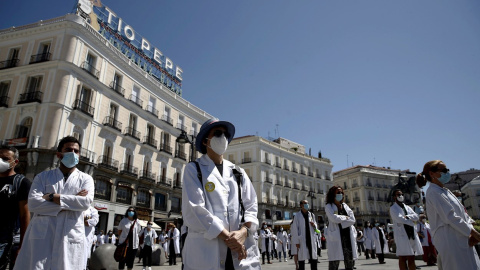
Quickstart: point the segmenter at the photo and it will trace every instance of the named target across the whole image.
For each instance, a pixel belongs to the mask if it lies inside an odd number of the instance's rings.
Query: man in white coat
[[[272,264],[270,260],[270,257],[272,249],[273,244],[271,238],[272,235],[269,229],[268,230],[268,225],[264,222],[262,225],[263,228],[260,230],[261,246],[260,246],[262,253],[262,264],[265,264],[265,254],[267,257],[267,262],[268,264]]]
[[[180,232],[172,222],[168,226],[169,230],[167,235],[167,239],[169,248],[169,265],[176,265],[176,258],[177,254],[180,254]]]
[[[393,193],[393,198],[395,202],[390,208],[390,215],[392,219],[396,248],[396,254],[399,258],[399,266],[400,270],[406,270],[406,261],[408,261],[408,269],[416,269],[415,260],[415,255],[423,255],[423,252],[421,244],[415,229],[414,221],[418,221],[419,217],[411,207],[403,203],[404,197],[401,190],[395,190]]]
[[[80,171],[75,167],[78,163],[81,145],[77,139],[69,136],[62,139],[59,143],[56,156],[61,160],[60,167],[56,169],[39,173],[34,179],[30,190],[28,202],[29,210],[35,214],[27,229],[22,247],[14,269],[19,270],[35,270],[39,269],[60,270],[77,270],[82,268],[84,264],[84,255],[85,229],[83,215],[83,211],[87,210],[93,201],[94,193],[94,183],[91,176]]]
[[[85,229],[85,240],[84,247],[85,245],[84,263],[85,263],[83,268],[81,269],[86,269],[88,260],[91,256],[92,248],[95,238],[95,227],[98,223],[99,222],[99,218],[98,211],[92,206],[91,205],[88,209],[83,212]]]
[[[258,224],[257,216],[258,212],[257,198],[253,185],[245,171],[229,161],[224,159],[223,155],[235,133],[235,127],[229,122],[216,119],[208,119],[201,127],[195,142],[196,149],[204,155],[195,161],[187,164],[183,175],[184,187],[182,197],[182,210],[185,223],[188,227],[189,231],[185,244],[184,253],[185,270],[196,269],[260,269],[259,252],[252,234],[257,230]]]
[[[105,244],[105,240],[106,236],[105,237],[104,233],[102,229],[97,236],[97,241],[96,246],[98,247],[104,244]]]
[[[381,264],[385,264],[385,259],[384,254],[389,252],[388,247],[388,245],[386,237],[384,230],[380,227],[380,223],[376,222],[375,224],[375,228],[373,230],[373,238],[375,242],[376,250],[376,254],[378,258],[379,263]]]
[[[370,259],[370,255],[372,259],[375,259],[376,258],[375,254],[376,250],[375,246],[375,242],[373,238],[373,229],[370,222],[368,220],[365,224],[364,233],[365,241],[365,246],[366,252],[365,250],[366,259]]]
[[[277,250],[279,262],[281,262],[281,255],[283,251],[284,261],[287,262],[286,255],[288,239],[288,235],[287,234],[283,229],[283,227],[280,227],[280,229],[277,233]]]
[[[300,202],[301,210],[296,213],[295,217],[291,225],[292,243],[294,245],[298,248],[298,256],[299,270],[305,270],[305,260],[309,260],[311,270],[317,270],[317,242],[318,240],[315,234],[317,226],[315,215],[311,212],[309,212],[309,205],[307,200],[303,200]]]

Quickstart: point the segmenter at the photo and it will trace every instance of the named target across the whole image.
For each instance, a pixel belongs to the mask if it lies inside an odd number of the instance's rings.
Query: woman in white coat
[[[262,252],[262,264],[265,264],[265,255],[267,256],[267,260],[268,264],[272,264],[270,260],[270,256],[272,249],[273,244],[271,239],[272,235],[265,221],[262,225],[262,229],[260,231],[261,244]]]
[[[433,266],[436,264],[437,260],[437,253],[432,241],[430,226],[426,221],[426,216],[423,214],[419,214],[420,221],[417,225],[417,232],[421,241],[423,250],[423,261],[427,263],[427,266]]]
[[[302,200],[300,203],[301,210],[295,214],[291,227],[292,240],[292,244],[297,247],[297,254],[299,270],[305,270],[305,260],[309,261],[311,270],[317,270],[317,263],[318,258],[316,250],[317,244],[317,238],[315,234],[317,229],[317,225],[315,216],[312,212],[308,211],[310,208],[307,200]]]
[[[356,231],[353,227],[356,221],[353,211],[349,207],[344,201],[344,196],[343,189],[339,186],[334,186],[328,191],[327,196],[325,210],[327,217],[329,221],[329,225],[325,232],[327,243],[327,252],[329,263],[329,269],[338,269],[341,260],[344,260],[346,270],[352,270],[354,266],[354,260],[358,259],[356,241]]]
[[[168,259],[168,248],[167,235],[166,230],[162,230],[158,238],[161,245],[163,249],[165,254],[165,258]]]
[[[223,158],[223,154],[226,150],[235,133],[235,127],[229,122],[211,119],[202,124],[195,142],[196,149],[203,154],[199,159],[186,165],[183,175],[182,212],[185,223],[188,227],[188,233],[183,251],[185,270],[198,269],[204,270],[217,269],[260,269],[259,252],[252,234],[257,230],[258,224],[257,216],[258,212],[257,196],[250,180],[244,170]]]
[[[137,213],[134,207],[129,207],[126,212],[124,218],[120,222],[118,226],[119,240],[119,244],[121,244],[128,240],[128,245],[127,252],[125,260],[119,262],[119,269],[124,269],[125,265],[127,266],[127,269],[133,269],[134,260],[139,246],[139,235],[141,232],[141,226],[138,222],[137,217]],[[130,235],[130,230],[132,227],[132,232]]]
[[[368,220],[365,224],[364,233],[364,241],[366,252],[365,250],[366,259],[370,259],[370,255],[372,259],[375,259],[376,257],[375,252],[376,254],[375,240],[374,242],[373,235],[373,227],[369,221]]]
[[[287,234],[283,229],[283,227],[280,227],[279,231],[277,233],[277,250],[279,262],[282,262],[281,255],[283,251],[284,261],[287,262],[286,255],[288,239],[288,235]]]
[[[169,265],[176,265],[176,258],[177,254],[180,254],[180,232],[173,223],[169,223],[168,227],[169,229],[167,236],[169,259]]]
[[[389,253],[388,244],[386,237],[385,232],[378,222],[375,223],[375,227],[373,230],[373,237],[375,242],[376,250],[376,254],[378,258],[379,263],[381,264],[385,264],[385,259],[384,255],[385,253]]]
[[[416,269],[415,260],[415,255],[423,255],[422,247],[416,231],[414,222],[419,220],[418,216],[412,208],[404,204],[404,197],[401,190],[395,190],[393,193],[394,204],[390,207],[390,215],[392,219],[396,248],[396,254],[399,259],[399,266],[400,270],[406,270],[406,261],[408,261],[408,269]]]
[[[480,262],[476,251],[472,246],[480,241],[480,233],[474,229],[472,224],[473,220],[469,217],[460,201],[443,185],[451,179],[449,171],[444,163],[439,160],[433,160],[426,163],[421,173],[417,175],[416,183],[421,187],[425,185],[426,181],[431,182],[426,193],[426,209],[431,229],[431,234],[433,243],[439,254],[439,269],[480,269]]]

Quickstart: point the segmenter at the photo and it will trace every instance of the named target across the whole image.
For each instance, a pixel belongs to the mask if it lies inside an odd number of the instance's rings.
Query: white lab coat
[[[405,208],[407,212],[407,216],[405,216],[403,209],[395,202],[390,208],[390,215],[392,219],[394,235],[396,246],[396,255],[400,256],[423,255],[423,251],[418,235],[416,231],[414,222],[419,220],[418,216],[412,208],[405,204]],[[404,226],[404,224],[412,226],[414,229],[414,239],[410,240],[407,235]]]
[[[317,258],[317,248],[316,250],[317,242],[317,238],[315,234],[315,230],[317,226],[316,219],[314,213],[308,212],[309,221],[307,222],[314,221],[314,226],[309,225],[308,227],[310,231],[310,237],[312,246],[311,255],[309,255],[309,251],[306,244],[305,218],[303,217],[301,209],[300,211],[296,213],[291,226],[292,243],[294,250],[297,244],[300,244],[300,248],[297,252],[298,257],[298,261],[303,261],[311,259],[316,260]]]
[[[372,229],[373,231],[373,236],[375,243],[376,249],[376,253],[381,255],[382,251],[380,240],[380,234],[377,228],[376,227]],[[385,254],[389,253],[388,244],[386,237],[385,231],[381,228],[379,228],[383,233],[383,239],[384,243],[383,248],[383,253]]]
[[[258,240],[259,236],[256,230],[253,235],[254,241],[255,239],[255,243],[258,247]]]
[[[90,206],[88,209],[83,212],[84,220],[87,218],[87,224],[89,225],[85,225],[85,238],[84,249],[85,247],[84,260],[85,264],[83,268],[81,269],[86,269],[87,262],[91,255],[92,245],[95,239],[95,227],[98,223],[99,221],[99,217],[98,212],[94,207]]]
[[[15,265],[15,270],[38,270],[42,269],[55,270],[77,270],[83,268],[84,258],[85,227],[83,217],[83,211],[87,210],[93,201],[94,193],[94,183],[91,176],[82,172],[77,169],[71,173],[66,182],[60,168],[40,173],[33,180],[29,195],[28,203],[29,209],[34,215],[26,231],[21,249]],[[47,193],[55,193],[60,194],[60,205],[46,200],[41,197]],[[82,190],[87,190],[88,194],[84,196],[75,195]]]
[[[426,208],[430,224],[432,241],[439,254],[441,260],[442,268],[446,270],[451,269],[480,269],[480,262],[474,247],[468,246],[468,238],[473,227],[471,223],[472,221],[466,212],[463,206],[453,194],[447,189],[430,182],[430,186],[427,190],[426,195]]]
[[[273,248],[272,234],[268,229],[261,229],[260,232],[261,243],[261,247],[262,253],[265,252],[271,252]],[[269,241],[268,250],[266,250],[266,239],[270,239],[267,241]]]
[[[169,253],[168,246],[168,242],[166,241],[167,235],[163,235],[163,234],[162,232],[159,236],[159,241],[163,248],[165,253],[167,254]]]
[[[203,180],[198,180],[196,165],[192,163],[187,164],[183,174],[182,207],[183,217],[189,231],[183,251],[185,270],[196,269],[208,270],[213,269],[224,269],[227,252],[227,247],[223,241],[217,238],[223,229],[230,231],[240,230],[241,225],[241,217],[237,183],[232,171],[236,166],[230,162],[223,159],[223,174],[221,175],[213,162],[206,154],[197,160],[201,169]],[[260,269],[259,254],[258,248],[255,244],[252,233],[257,230],[258,224],[257,214],[258,210],[257,197],[252,183],[243,169],[236,167],[243,175],[243,181],[241,185],[241,195],[245,211],[244,217],[246,222],[251,222],[250,232],[245,243],[248,257],[240,262],[236,253],[232,255],[235,269]]]
[[[100,234],[100,232],[97,236],[97,240],[96,245],[98,247],[104,244],[105,244],[105,240],[106,236],[104,234]]]
[[[420,239],[420,236],[419,238],[421,242],[422,246],[429,246],[428,240],[428,236],[427,232],[430,232],[430,237],[431,235],[430,225],[427,223],[424,224],[420,222],[417,225],[417,233],[422,233],[424,237],[423,239]]]
[[[118,226],[118,230],[121,230],[121,234],[119,236],[119,243],[117,244],[121,244],[125,242],[128,236],[131,227],[134,222],[134,220],[129,220],[128,218],[124,217],[120,222]],[[139,245],[139,237],[138,237],[142,230],[141,226],[138,222],[138,219],[133,229],[132,230],[133,238],[132,236],[133,242],[132,240],[133,243],[128,242],[128,246],[132,246],[132,249],[138,249]]]
[[[287,234],[285,231],[278,231],[277,234],[277,252],[287,252],[288,235]]]
[[[167,237],[172,238],[174,242],[174,249],[176,254],[180,254],[180,232],[177,228],[173,228],[173,230],[169,230],[167,234]],[[168,239],[168,243],[171,244],[170,241],[172,240]]]
[[[147,228],[144,228],[140,234],[140,237],[145,234],[144,239],[144,241],[141,247],[143,249],[145,245],[145,236],[146,238],[148,234],[149,235],[151,239],[151,247],[153,247],[158,236],[156,232],[153,228],[149,232]]]
[[[116,238],[117,238],[115,234],[112,234],[111,239],[110,241],[110,238],[107,234],[105,237],[105,243],[116,244]]]
[[[366,227],[364,230],[364,239],[365,249],[371,250],[375,250],[375,242],[373,238],[373,229],[369,227]]]
[[[324,230],[327,243],[327,253],[329,261],[343,261],[344,257],[341,239],[340,229],[339,224],[343,228],[350,227],[350,239],[352,250],[352,256],[355,261],[358,257],[356,241],[356,231],[353,226],[356,221],[353,211],[349,207],[348,205],[344,203],[342,204],[348,216],[338,214],[338,209],[336,205],[332,203],[328,203],[325,207],[325,212],[327,216],[329,222],[329,226]]]

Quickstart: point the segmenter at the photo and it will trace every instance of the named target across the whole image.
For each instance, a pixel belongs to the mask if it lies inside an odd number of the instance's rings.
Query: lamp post
[[[191,138],[190,140],[187,134],[184,130],[181,130],[181,134],[179,136],[176,140],[177,143],[184,145],[185,143],[189,143],[190,145],[190,162],[193,161],[194,161],[194,154],[195,148],[195,142],[196,136],[195,138],[194,132],[191,136]]]

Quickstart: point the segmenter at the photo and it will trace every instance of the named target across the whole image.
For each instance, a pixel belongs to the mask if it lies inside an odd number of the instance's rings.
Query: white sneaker
[[[284,262],[287,262],[287,259],[285,257]]]
[[[152,270],[152,268],[150,267],[148,267],[148,270]]]
[[[146,270],[145,266],[143,269],[144,270]]]

